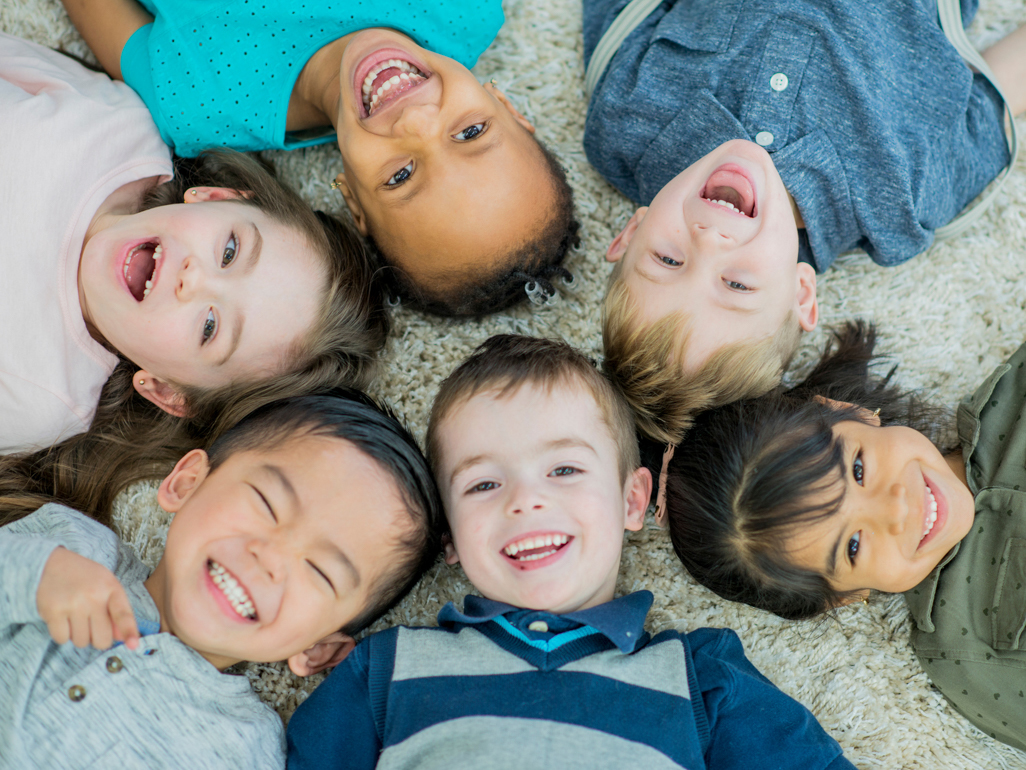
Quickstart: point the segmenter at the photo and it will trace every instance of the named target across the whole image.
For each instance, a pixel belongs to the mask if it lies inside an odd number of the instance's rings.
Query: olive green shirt
[[[958,407],[957,424],[969,486],[975,498],[975,518],[972,528],[923,582],[904,594],[913,619],[912,644],[932,682],[963,715],[991,737],[1026,751],[1026,520],[1026,421],[1021,420],[1026,408],[1026,348],[1025,344]]]

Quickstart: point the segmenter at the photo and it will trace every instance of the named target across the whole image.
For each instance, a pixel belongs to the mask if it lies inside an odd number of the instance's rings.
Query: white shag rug
[[[649,630],[726,626],[737,630],[752,661],[779,687],[809,707],[859,768],[918,768],[962,770],[969,768],[1026,768],[1026,754],[989,739],[955,712],[930,684],[908,645],[909,619],[901,597],[884,598],[867,608],[860,605],[840,611],[838,621],[794,624],[717,598],[687,578],[672,552],[667,535],[651,525],[628,536],[618,590],[650,589],[656,596]],[[567,166],[582,226],[583,244],[568,260],[579,286],[546,308],[527,306],[477,322],[449,322],[402,310],[395,313],[395,329],[375,391],[404,414],[421,438],[432,399],[441,380],[480,342],[494,333],[510,332],[563,337],[598,358],[601,352],[600,305],[608,269],[603,257],[606,246],[634,209],[588,165],[581,146],[584,112],[580,0],[508,0],[505,26],[474,72],[483,82],[493,76]],[[1004,192],[980,224],[961,237],[940,244],[900,268],[882,269],[860,254],[844,257],[819,281],[822,329],[807,336],[799,361],[806,364],[827,338],[822,327],[859,315],[874,320],[884,332],[882,348],[901,363],[900,381],[953,406],[1026,338],[1026,155],[1024,151]],[[0,30],[90,58],[57,0],[1,0]],[[328,187],[341,165],[335,147],[325,146],[295,152],[270,154],[283,176],[313,204],[327,210],[340,210],[343,201]],[[432,624],[440,607],[471,590],[460,569],[439,564],[404,602],[375,628],[397,623]],[[153,488],[142,484],[121,497],[117,520],[128,538],[151,565],[159,557],[169,516],[157,508]],[[280,664],[245,666],[245,672],[261,696],[287,718],[317,680],[297,680]],[[1026,21],[1024,0],[986,0],[968,34],[981,49]]]

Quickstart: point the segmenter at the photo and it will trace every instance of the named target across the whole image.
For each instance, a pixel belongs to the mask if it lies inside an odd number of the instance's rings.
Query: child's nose
[[[286,559],[282,549],[270,540],[262,538],[252,538],[248,544],[248,550],[254,557],[260,569],[264,571],[272,582],[277,583],[282,581],[286,574]]]
[[[393,130],[398,134],[405,136],[414,136],[422,138],[428,138],[438,125],[437,116],[437,108],[433,105],[424,105],[412,104],[405,107],[393,125]]]
[[[176,282],[175,292],[180,301],[187,301],[195,297],[203,287],[203,276],[195,258],[190,256],[184,260],[175,278]]]
[[[908,492],[902,483],[895,483],[887,490],[887,498],[884,510],[886,518],[885,523],[888,532],[893,535],[899,535],[904,532],[908,519],[909,509]]]
[[[508,512],[515,515],[525,513],[534,510],[541,510],[544,506],[544,500],[542,496],[533,485],[525,484],[518,484],[511,492],[507,508]]]
[[[735,240],[730,234],[722,232],[715,227],[696,223],[691,228],[692,239],[697,249],[714,253],[718,253],[733,248],[735,244]]]

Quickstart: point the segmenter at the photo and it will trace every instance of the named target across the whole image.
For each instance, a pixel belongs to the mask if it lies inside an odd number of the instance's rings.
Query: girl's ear
[[[492,83],[487,83],[483,87],[490,92],[513,116],[516,121],[531,134],[535,134],[535,127],[512,103],[505,94]]]
[[[445,533],[442,537],[442,542],[445,562],[449,565],[454,565],[459,562],[459,557],[457,553],[450,533]]]
[[[637,209],[627,224],[613,240],[607,249],[606,258],[608,262],[617,262],[621,259],[625,252],[638,227],[646,216],[648,209],[647,205]]]
[[[335,632],[317,642],[307,649],[288,658],[288,665],[292,672],[298,676],[305,677],[321,671],[338,665],[352,650],[356,644],[354,639],[340,632]]]
[[[651,472],[646,468],[642,467],[635,470],[628,478],[626,484],[626,495],[625,530],[636,531],[642,529],[652,490],[652,479]]]
[[[182,505],[202,483],[209,473],[209,461],[206,452],[201,449],[194,449],[189,452],[178,461],[172,471],[161,483],[158,489],[157,500],[161,508],[170,513],[176,513]]]
[[[137,393],[164,411],[176,417],[184,417],[188,415],[188,411],[184,397],[166,382],[144,370],[138,370],[133,377],[133,385]]]
[[[818,402],[837,410],[856,409],[860,414],[860,418],[868,423],[878,427],[882,424],[879,415],[879,410],[873,411],[861,406],[848,402],[840,401],[816,394],[813,398]]]
[[[818,307],[816,277],[814,268],[806,263],[798,263],[797,268],[797,292],[796,296],[798,320],[802,329],[807,332],[814,331],[818,322]]]
[[[246,191],[240,192],[229,188],[213,187],[194,187],[187,190],[184,195],[184,202],[188,204],[200,202],[237,199],[241,197],[248,198],[252,196],[252,192]]]
[[[336,177],[333,187],[337,188],[342,195],[346,204],[349,209],[354,225],[360,234],[366,237],[368,234],[368,228],[365,215],[359,202],[348,183],[344,172],[340,172]]]

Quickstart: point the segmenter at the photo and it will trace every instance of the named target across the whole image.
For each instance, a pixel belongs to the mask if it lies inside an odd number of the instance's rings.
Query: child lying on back
[[[852,768],[809,712],[770,683],[747,661],[738,638],[730,630],[664,631],[652,639],[643,629],[653,595],[643,590],[614,600],[624,531],[641,529],[652,477],[640,464],[629,410],[588,360],[564,343],[509,335],[488,340],[444,382],[433,407],[428,434],[429,453],[447,511],[451,539],[446,546],[447,562],[459,562],[482,597],[467,596],[462,613],[451,602],[439,614],[439,628],[393,628],[365,639],[295,713],[288,727],[289,768],[437,767],[742,768],[757,760],[766,768]]]
[[[393,418],[362,400],[320,395],[277,402],[246,419],[205,452],[197,449],[184,456],[159,487],[158,502],[174,515],[163,555],[152,574],[112,531],[76,511],[53,503],[0,530],[0,737],[0,768],[271,768],[284,766],[282,725],[276,714],[256,697],[245,678],[221,673],[237,662],[287,660],[294,674],[305,676],[340,662],[354,645],[352,635],[397,602],[435,556],[433,533],[440,509],[427,465],[411,437]],[[112,641],[125,646],[106,651]]]
[[[767,391],[775,385],[805,332],[817,325],[816,271],[825,271],[842,252],[863,248],[880,265],[896,266],[928,248],[940,231],[1009,164],[1004,102],[990,79],[972,71],[938,24],[938,0],[874,3],[845,0],[678,0],[661,3],[622,43],[596,86],[589,105],[584,143],[589,159],[606,179],[641,206],[608,248],[607,259],[615,262],[606,299],[604,337],[606,366],[626,393],[644,432],[661,441],[678,442],[694,411]],[[983,52],[1013,115],[1026,110],[1026,26]],[[589,60],[623,3],[612,0],[584,0],[585,53]],[[972,19],[977,0],[964,0],[955,27]]]

